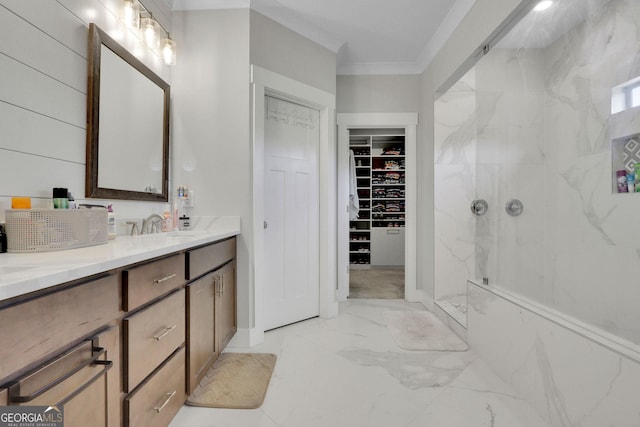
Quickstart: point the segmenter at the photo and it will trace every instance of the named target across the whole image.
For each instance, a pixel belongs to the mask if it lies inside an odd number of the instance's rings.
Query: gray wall
[[[336,94],[336,54],[325,48],[305,38],[257,12],[250,10],[250,62],[263,68],[291,78],[332,94]]]
[[[178,45],[178,56],[172,79],[173,181],[195,190],[193,216],[208,216],[241,215],[242,231],[238,244],[238,325],[242,330],[254,327],[254,306],[252,204],[252,163],[250,65],[254,64],[331,93],[335,93],[335,54],[289,30],[277,23],[249,9],[230,9],[226,10],[201,10],[173,12],[173,35]]]
[[[238,323],[240,328],[250,328],[251,316],[250,307],[252,223],[251,184],[250,178],[252,173],[250,136],[249,47],[249,11],[245,9],[174,12],[172,33],[179,50],[172,80],[172,120],[173,176],[176,183],[190,187],[195,190],[193,216],[207,216],[240,215],[242,223],[242,233],[238,240]]]
[[[417,112],[420,107],[420,76],[416,75],[347,75],[337,76],[336,111],[342,113]]]

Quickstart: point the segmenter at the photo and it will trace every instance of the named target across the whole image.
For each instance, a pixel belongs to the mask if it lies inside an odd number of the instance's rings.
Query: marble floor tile
[[[403,350],[395,344],[386,327],[382,313],[386,310],[424,310],[423,305],[397,300],[350,300],[340,305],[340,315],[332,319],[312,319],[268,332],[263,343],[250,349],[230,348],[226,351],[270,352],[279,356],[263,406],[254,410],[215,409],[183,406],[170,427],[378,427],[419,427],[545,427],[545,422],[483,363],[471,352],[435,352]]]

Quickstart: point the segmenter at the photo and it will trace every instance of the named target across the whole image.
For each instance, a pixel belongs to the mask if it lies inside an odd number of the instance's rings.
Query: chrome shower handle
[[[481,216],[485,214],[487,212],[488,208],[488,203],[483,199],[476,199],[471,202],[471,204],[470,208],[472,213],[477,216]]]
[[[517,199],[510,199],[505,205],[505,210],[508,215],[513,216],[518,216],[522,214],[523,210],[523,205],[521,201]]]

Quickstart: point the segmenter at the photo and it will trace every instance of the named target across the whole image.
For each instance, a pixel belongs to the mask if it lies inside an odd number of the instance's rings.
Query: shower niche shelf
[[[636,172],[636,164],[640,164],[640,133],[635,134],[614,139],[611,141],[612,177],[612,192],[617,194],[630,193],[640,193],[640,177],[635,176]],[[629,175],[633,175],[633,181],[630,181]]]

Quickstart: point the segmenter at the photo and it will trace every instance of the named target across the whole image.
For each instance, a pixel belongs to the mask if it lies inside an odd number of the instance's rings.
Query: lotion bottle
[[[115,214],[113,210],[113,208],[111,204],[110,203],[107,207],[108,215],[108,239],[115,239],[116,235],[116,223]]]

